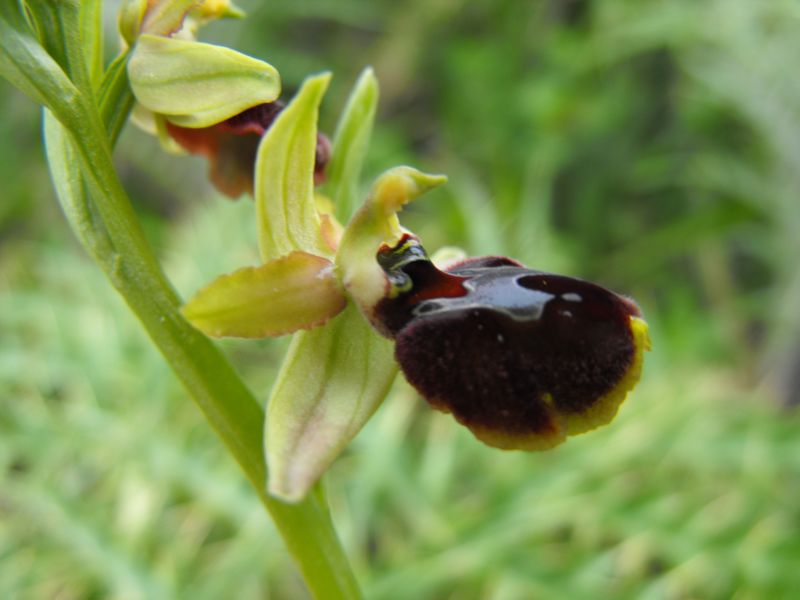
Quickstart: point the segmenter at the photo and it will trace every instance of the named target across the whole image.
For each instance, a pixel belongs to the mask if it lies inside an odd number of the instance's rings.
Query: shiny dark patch
[[[414,238],[407,236],[394,248],[383,248],[378,258],[391,282],[400,282],[394,297],[382,300],[376,308],[376,316],[396,342],[396,357],[408,381],[434,406],[453,413],[459,421],[474,429],[493,431],[512,436],[545,435],[558,429],[557,415],[579,414],[588,409],[622,380],[632,363],[636,351],[629,319],[640,314],[635,304],[602,287],[583,280],[534,271],[504,257],[484,257],[467,260],[443,272],[434,266]]]

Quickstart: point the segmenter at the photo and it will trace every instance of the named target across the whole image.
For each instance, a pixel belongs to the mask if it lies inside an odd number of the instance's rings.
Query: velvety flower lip
[[[510,449],[545,449],[561,443],[568,435],[580,433],[611,421],[623,399],[639,378],[643,351],[649,347],[646,326],[635,303],[591,282],[529,269],[506,257],[471,258],[442,271],[435,267],[415,238],[406,235],[395,248],[382,247],[377,259],[386,272],[393,291],[375,307],[376,319],[396,342],[395,356],[408,381],[436,408],[450,413],[488,445]]]
[[[285,105],[281,100],[254,106],[217,124],[203,128],[190,128],[182,127],[166,121],[166,129],[170,137],[189,153],[204,156],[209,160],[210,179],[216,188],[225,195],[234,199],[246,193],[252,195],[253,189],[255,162],[260,140],[283,109]],[[315,185],[319,185],[325,181],[325,169],[330,159],[331,147],[326,135],[318,133],[315,156],[314,179]]]

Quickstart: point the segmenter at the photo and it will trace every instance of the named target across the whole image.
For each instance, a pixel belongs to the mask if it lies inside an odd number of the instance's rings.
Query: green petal
[[[318,108],[330,80],[330,74],[322,74],[306,80],[299,92],[273,123],[261,142],[256,161],[255,196],[259,245],[262,259],[266,262],[294,250],[299,250],[325,255],[331,253],[320,232],[320,222],[315,205],[313,180],[317,135]]]
[[[298,501],[303,497],[363,426],[385,397],[397,372],[391,342],[378,336],[351,304],[343,313],[321,328],[296,334],[270,399],[267,411],[265,446],[269,475],[268,489],[271,494],[287,501]]]
[[[224,47],[188,40],[142,35],[139,39],[128,67],[131,86],[138,101],[147,109],[166,116],[168,120],[183,127],[198,128],[210,126],[234,116],[255,105],[274,101],[280,93],[280,82],[278,73],[271,65]]]
[[[356,204],[358,196],[358,184],[360,173],[371,135],[379,95],[378,84],[371,67],[363,71],[352,92],[337,126],[333,139],[331,160],[327,168],[328,186],[329,193],[334,202],[337,217],[344,222],[349,219]]]
[[[445,182],[447,178],[442,175],[429,175],[407,166],[401,166],[387,171],[376,180],[367,199],[347,226],[338,251],[336,262],[341,271],[345,287],[368,318],[374,305],[386,294],[387,284],[384,272],[377,263],[376,254],[382,244],[392,245],[398,241],[403,231],[396,216],[403,206],[428,190]]]
[[[282,258],[257,267],[248,267],[220,277],[198,292],[182,309],[184,316],[196,327],[207,334],[216,337],[231,336],[253,338],[276,336],[320,325],[343,310],[347,303],[333,271],[333,263],[323,258],[301,252],[294,252]]]

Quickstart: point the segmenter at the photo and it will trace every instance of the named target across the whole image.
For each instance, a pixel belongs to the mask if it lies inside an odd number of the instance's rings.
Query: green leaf
[[[135,103],[135,99],[130,89],[127,71],[127,65],[130,55],[130,49],[128,49],[115,58],[104,74],[100,85],[99,94],[101,114],[109,138],[113,146],[127,121]]]
[[[330,255],[330,249],[323,239],[320,230],[320,221],[315,204],[313,178],[317,138],[317,122],[319,105],[330,80],[330,74],[322,74],[307,79],[293,100],[279,115],[262,140],[257,155],[255,173],[255,198],[259,246],[262,260],[266,262],[295,250],[301,250],[315,254]]]
[[[373,306],[387,293],[386,277],[375,257],[382,244],[392,245],[399,240],[403,232],[396,216],[403,206],[428,190],[444,183],[448,179],[443,175],[429,175],[407,166],[400,166],[387,171],[375,181],[367,199],[346,227],[336,259],[336,264],[340,268],[345,288],[357,303],[366,317],[370,319]]]
[[[220,277],[198,292],[182,309],[184,316],[196,327],[207,334],[216,337],[230,336],[256,338],[282,335],[302,329],[309,329],[320,325],[344,309],[346,301],[329,260],[303,252],[294,252],[286,256],[257,267],[247,267]]]
[[[0,0],[0,74],[36,102],[50,108],[58,119],[74,130],[78,128],[76,107],[80,95],[78,90],[58,64],[42,47],[32,33],[17,1],[13,0]]]
[[[367,68],[363,71],[350,95],[347,103],[336,129],[333,140],[331,160],[326,170],[328,181],[328,189],[335,206],[337,216],[344,222],[349,219],[356,205],[358,194],[358,182],[371,135],[379,94],[378,83],[371,68]]]
[[[41,44],[47,52],[64,70],[67,74],[71,75],[68,52],[68,38],[76,33],[69,30],[68,24],[78,22],[77,14],[81,11],[77,0],[65,0],[61,2],[55,2],[51,0],[41,0],[27,3],[28,14]]]
[[[37,30],[40,43],[50,55],[63,69],[75,86],[83,92],[88,100],[93,97],[93,80],[89,62],[91,53],[100,50],[101,40],[94,39],[100,33],[99,9],[97,0],[39,0],[27,4],[28,12]],[[98,58],[92,57],[98,70],[102,66]]]
[[[271,65],[224,47],[188,40],[159,37],[144,34],[140,36],[128,66],[130,82],[137,100],[145,107],[153,112],[165,115],[168,120],[182,127],[199,128],[211,126],[238,114],[256,105],[274,101],[280,93],[280,82],[278,73]]]
[[[64,215],[90,255],[99,260],[116,255],[114,245],[96,209],[91,203],[88,190],[79,167],[79,158],[66,130],[55,118],[50,111],[44,111],[43,119],[45,144],[48,165],[55,190],[58,196]]]
[[[96,84],[100,81],[103,75],[103,39],[102,6],[101,0],[83,0],[80,7],[80,19],[82,27],[81,34],[85,54],[85,58],[91,81]]]
[[[273,518],[289,551],[296,560],[313,597],[361,599],[358,585],[337,537],[322,494],[310,494],[304,502],[292,505],[275,500],[265,492],[266,472],[263,449],[263,411],[224,354],[205,336],[190,325],[178,311],[178,299],[146,243],[139,243],[136,238],[144,240],[128,201],[118,186],[76,185],[82,180],[86,183],[87,173],[97,180],[103,180],[91,170],[110,166],[110,159],[90,161],[74,148],[76,139],[54,120],[48,117],[48,153],[57,165],[53,178],[59,186],[58,193],[73,224],[78,220],[77,234],[143,324],[149,334],[210,424],[231,452]],[[124,94],[112,92],[104,99],[109,104],[127,104]],[[88,129],[88,135],[96,134],[97,129]],[[83,196],[86,190],[94,195],[90,198]],[[106,114],[117,114],[119,110],[109,110]]]
[[[267,409],[265,448],[269,474],[268,491],[273,495],[286,501],[295,502],[303,498],[314,484],[368,420],[387,394],[397,371],[393,356],[392,343],[376,334],[361,316],[352,304],[343,313],[321,328],[296,334],[275,385]]]

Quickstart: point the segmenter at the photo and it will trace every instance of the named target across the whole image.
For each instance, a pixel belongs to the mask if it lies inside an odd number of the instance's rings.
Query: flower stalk
[[[46,2],[37,9],[60,21],[68,35],[63,36],[70,62],[61,62],[42,48],[20,6],[13,0],[1,0],[0,7],[0,73],[45,107],[45,133],[48,159],[59,200],[76,236],[143,324],[147,332],[242,469],[275,522],[313,595],[322,598],[360,598],[358,585],[336,535],[321,489],[290,506],[268,495],[264,488],[266,469],[263,453],[263,411],[223,353],[205,336],[187,322],[180,312],[182,302],[166,277],[144,235],[112,162],[112,148],[134,102],[125,74],[126,53],[110,67],[96,93],[87,69],[80,37],[72,28],[82,26],[79,20],[84,11],[54,9]],[[61,7],[75,9],[78,3],[64,2]]]

